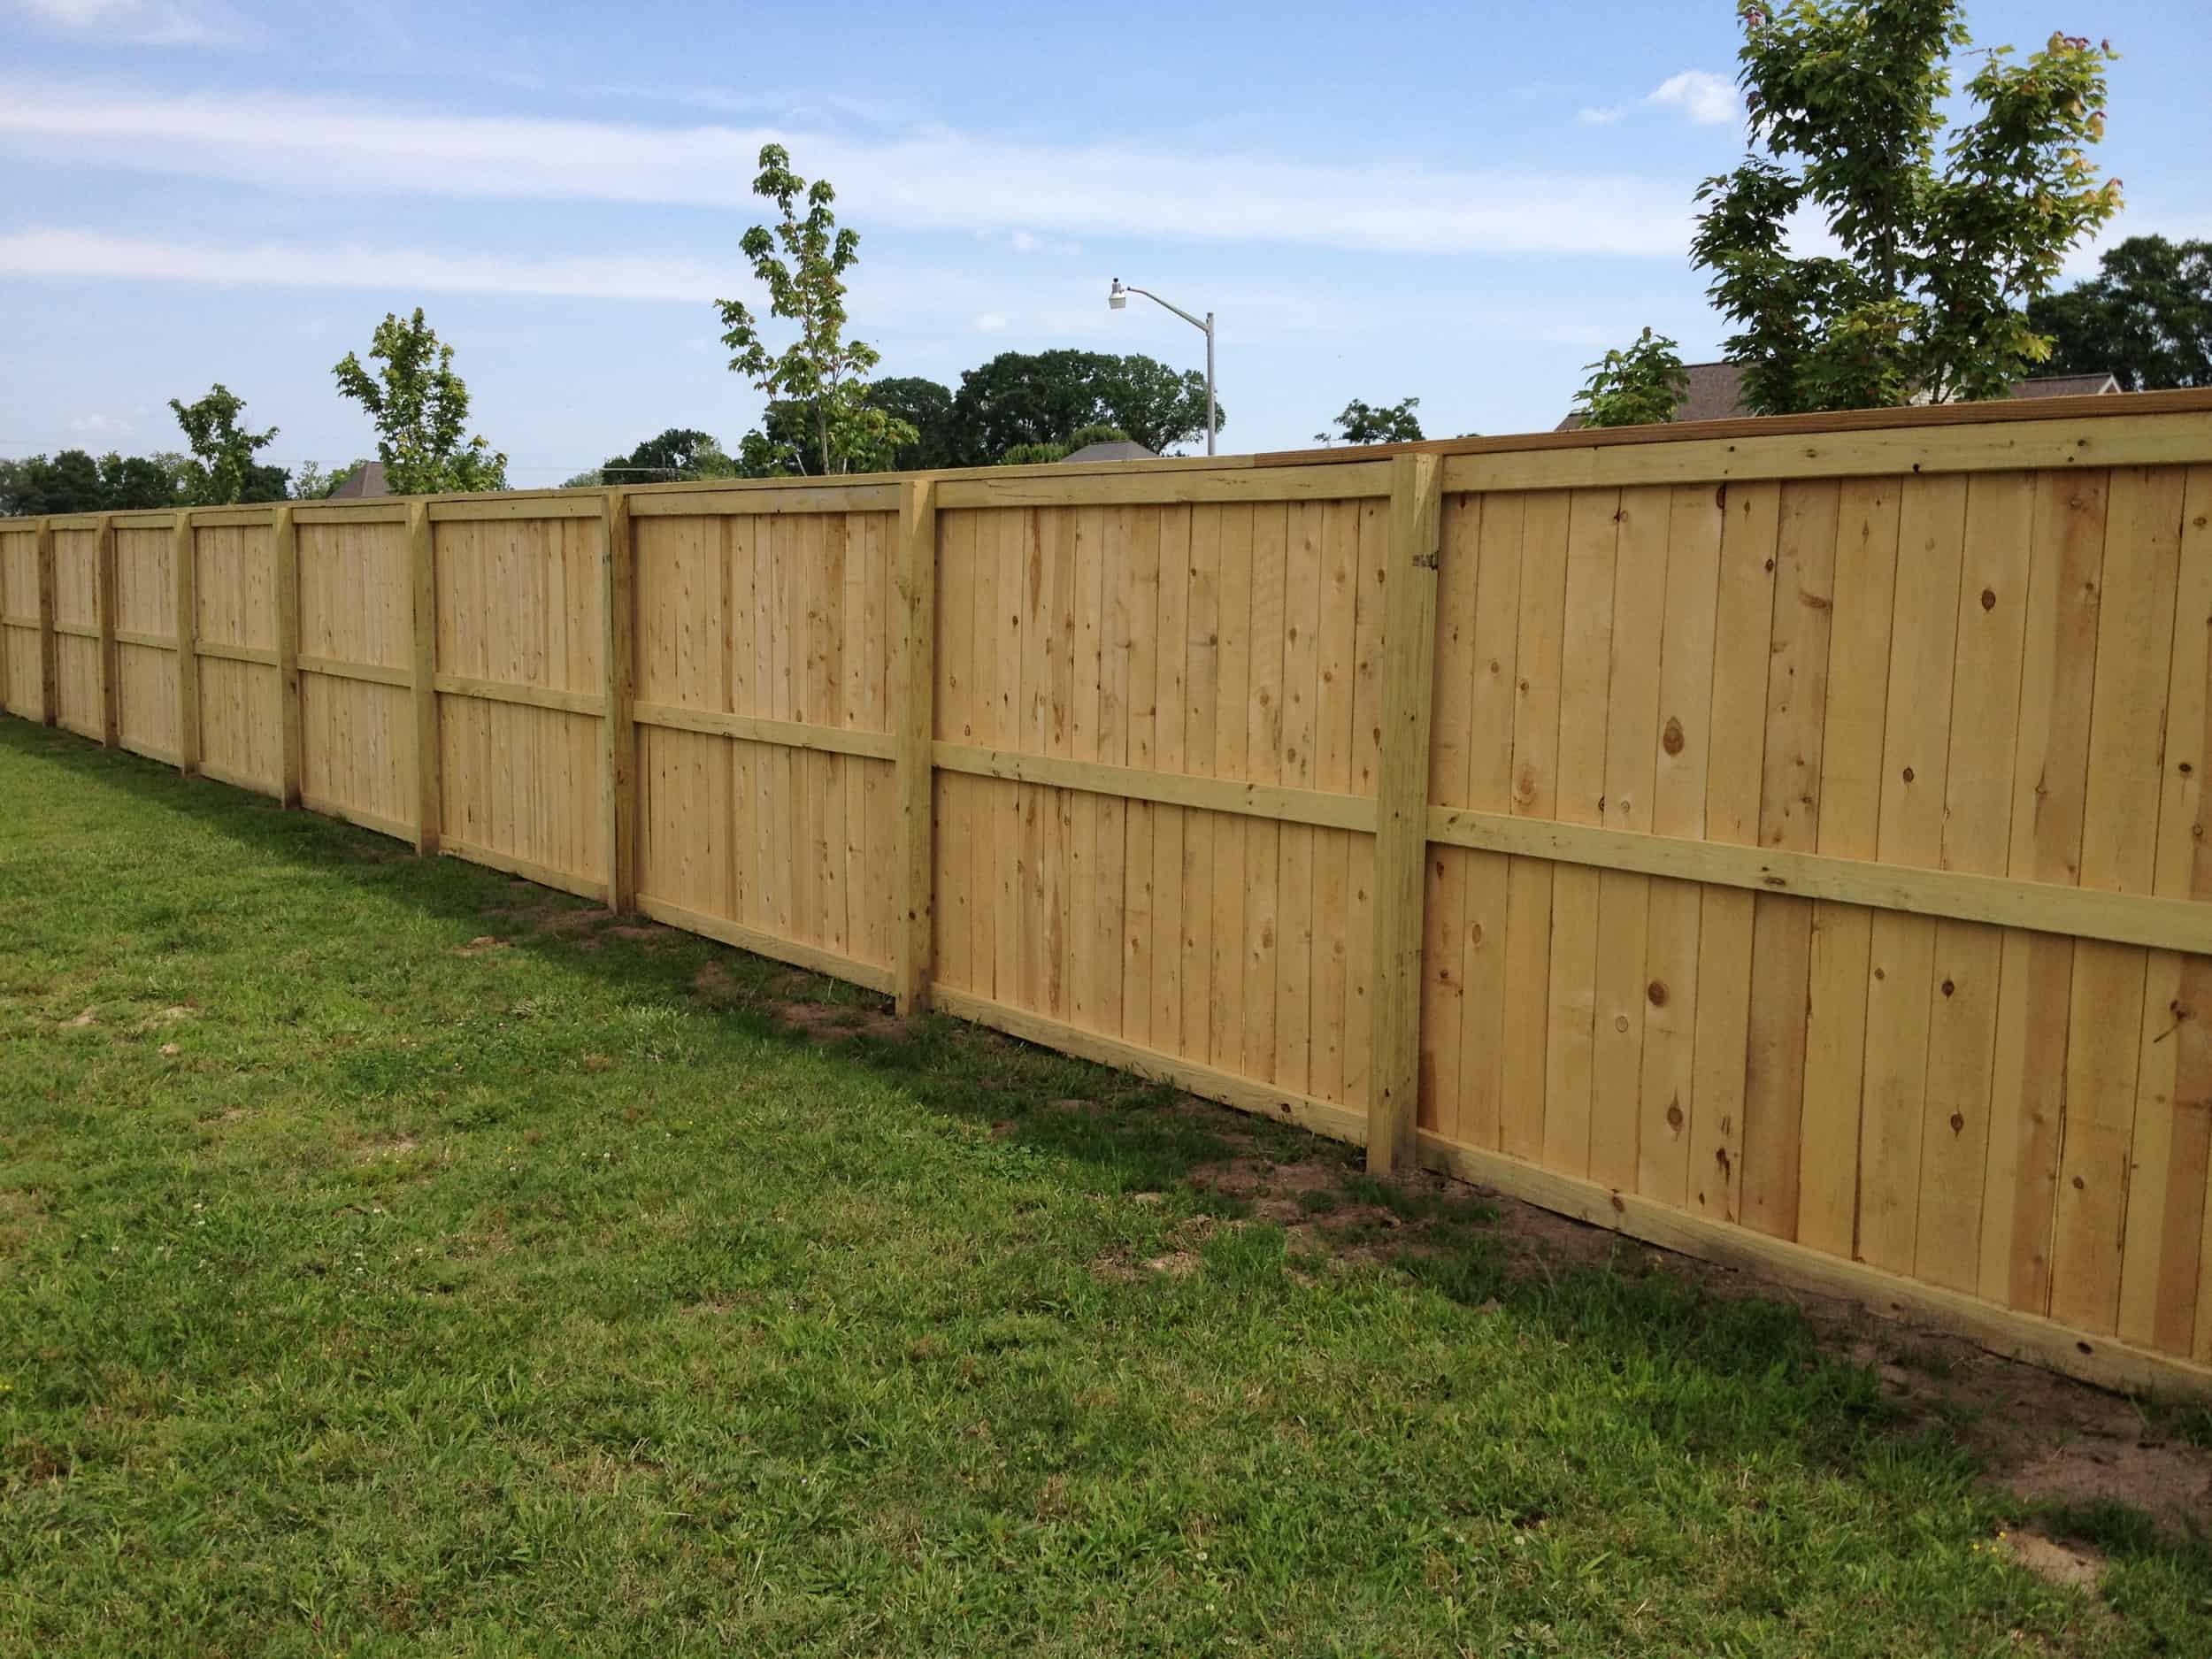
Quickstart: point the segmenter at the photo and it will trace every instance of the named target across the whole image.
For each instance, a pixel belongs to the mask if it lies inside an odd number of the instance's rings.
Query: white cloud
[[[1622,106],[1586,106],[1578,111],[1577,119],[1583,123],[1595,125],[1609,125],[1619,121],[1626,112]]]
[[[862,226],[1302,243],[1397,253],[1537,253],[1678,257],[1690,226],[1683,191],[1631,176],[1509,171],[1462,172],[1386,160],[1356,166],[1223,154],[1202,158],[1108,145],[1061,147],[980,138],[938,128],[888,139],[854,139],[764,128],[662,128],[586,122],[396,112],[314,99],[241,96],[219,100],[114,94],[20,81],[0,84],[0,145],[19,152],[227,180],[323,196],[339,193],[685,204],[749,210],[754,156],[764,141],[787,142],[803,170],[834,179],[847,216]]]
[[[1002,333],[1007,328],[1009,320],[1005,315],[996,312],[985,312],[974,317],[973,326],[978,333],[990,334]]]
[[[17,0],[17,8],[53,29],[79,34],[97,34],[103,40],[134,44],[239,44],[253,38],[252,27],[227,7],[201,0]]]
[[[1723,76],[1701,70],[1688,70],[1671,76],[1646,97],[1644,103],[1654,107],[1678,107],[1694,125],[1722,125],[1732,121],[1737,116],[1738,104],[1735,86]]]
[[[90,435],[120,435],[132,431],[132,423],[127,419],[96,412],[72,418],[68,426],[73,433]]]

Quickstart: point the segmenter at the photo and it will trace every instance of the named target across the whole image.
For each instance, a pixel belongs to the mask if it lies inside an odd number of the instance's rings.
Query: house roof
[[[1744,405],[1741,395],[1743,366],[1727,361],[1686,365],[1689,389],[1672,419],[1678,422],[1743,418],[1754,413]],[[2105,373],[2046,376],[2016,382],[2010,389],[2011,397],[2021,398],[2108,394],[2122,390],[2115,375]],[[1581,425],[1580,417],[1571,414],[1559,423],[1556,431],[1572,430]]]
[[[1156,453],[1141,443],[1127,440],[1098,442],[1081,447],[1063,457],[1063,462],[1097,462],[1156,458]]]
[[[326,499],[375,498],[388,496],[391,493],[388,486],[383,463],[371,461],[356,467],[336,486],[330,490]]]
[[[2010,396],[2015,398],[2032,398],[2073,396],[2095,396],[2116,394],[2122,389],[2115,375],[2108,371],[2102,373],[2037,377],[2017,382],[2011,388]]]

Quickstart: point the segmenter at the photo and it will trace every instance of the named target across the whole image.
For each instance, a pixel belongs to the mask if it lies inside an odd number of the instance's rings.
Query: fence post
[[[272,521],[272,546],[274,572],[276,643],[280,706],[280,802],[288,808],[300,805],[303,767],[299,646],[299,577],[296,520],[288,503],[274,506]]]
[[[58,723],[58,645],[57,629],[56,574],[53,533],[50,518],[41,518],[36,529],[35,547],[37,588],[37,610],[40,637],[41,722],[50,726]]]
[[[201,764],[202,719],[198,686],[196,640],[196,540],[189,509],[178,509],[173,527],[173,555],[176,613],[179,766],[183,776],[196,775]]]
[[[636,857],[636,731],[634,718],[635,650],[634,546],[627,493],[618,488],[607,491],[603,498],[602,564],[603,715],[600,803],[601,827],[605,849],[608,909],[618,915],[628,911],[634,902]]]
[[[415,733],[417,792],[417,851],[425,856],[439,851],[442,813],[439,718],[434,682],[436,658],[436,601],[434,538],[426,500],[417,497],[407,503],[411,580],[411,679]]]
[[[1376,809],[1372,1051],[1366,1166],[1377,1174],[1408,1169],[1416,1163],[1430,753],[1441,501],[1440,461],[1432,454],[1393,457],[1385,587],[1382,720]]]
[[[101,741],[105,748],[119,747],[119,653],[116,637],[117,582],[115,537],[112,514],[100,514],[96,542],[96,612],[98,628],[98,670],[101,706]]]
[[[896,1010],[903,1017],[929,1005],[933,939],[933,750],[937,538],[933,482],[925,479],[902,482],[897,528],[898,628],[895,673],[894,736],[898,818],[894,964]]]

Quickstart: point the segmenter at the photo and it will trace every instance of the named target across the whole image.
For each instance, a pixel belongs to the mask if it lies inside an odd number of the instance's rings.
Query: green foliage
[[[1069,434],[1066,442],[1071,452],[1093,444],[1109,442],[1125,442],[1132,441],[1125,429],[1110,423],[1097,423],[1079,428]]]
[[[0,516],[151,509],[192,503],[196,464],[187,456],[165,452],[148,457],[125,457],[111,452],[96,459],[82,449],[69,449],[50,457],[42,454],[19,460],[0,460]],[[267,488],[272,475],[280,493],[287,480],[281,470],[256,465],[249,472],[242,500],[283,499],[254,493]]]
[[[610,457],[596,472],[579,476],[571,485],[586,481],[612,485],[652,483],[732,477],[738,475],[739,463],[725,452],[717,438],[696,429],[671,428],[638,444],[628,455]]]
[[[1693,257],[1714,276],[1709,293],[1738,329],[1725,342],[1728,359],[1745,366],[1744,398],[1759,413],[1785,413],[2001,396],[2047,352],[2024,308],[2054,282],[2066,251],[2117,210],[2118,184],[2101,182],[2085,152],[2103,134],[2107,48],[2059,34],[2024,63],[1994,48],[1965,88],[1972,116],[1945,137],[1951,56],[1970,44],[1958,0],[1753,0],[1740,8],[1745,38],[1739,58],[1755,152],[1732,173],[1705,180]],[[1840,252],[1796,257],[1787,250],[1791,222],[1803,211],[1826,221]]]
[[[193,505],[226,505],[245,501],[283,499],[280,471],[258,468],[253,457],[279,434],[275,426],[256,434],[239,426],[245,402],[217,382],[204,397],[188,406],[173,398],[170,402],[194,457],[187,483],[188,500]],[[271,472],[276,472],[277,495],[269,495]]]
[[[1615,426],[1662,423],[1671,420],[1688,392],[1689,378],[1672,339],[1656,335],[1647,326],[1629,349],[1609,350],[1601,360],[1586,365],[1591,377],[1577,396],[1574,411],[1585,426]]]
[[[2099,274],[2066,291],[2040,298],[2030,304],[2030,325],[2052,337],[2050,373],[2114,373],[2125,390],[2147,390],[2212,385],[2212,241],[2170,242],[2162,235],[2131,237],[2102,253]]]
[[[463,379],[452,368],[453,347],[441,343],[419,306],[406,321],[390,312],[374,332],[370,357],[382,365],[372,374],[351,351],[333,370],[342,395],[361,403],[378,432],[378,457],[385,466],[388,488],[396,496],[506,489],[505,454],[491,451],[481,434],[464,439],[470,398]]]
[[[1356,445],[1419,441],[1424,435],[1415,411],[1420,400],[1410,396],[1392,405],[1377,407],[1355,397],[1332,423],[1337,429],[1334,434],[1325,431],[1315,434],[1314,442],[1325,446],[1337,442]]]
[[[941,384],[922,377],[891,377],[871,381],[865,395],[868,404],[913,427],[917,435],[911,442],[901,443],[891,456],[891,469],[903,472],[937,469],[951,465],[949,426],[954,394]]]
[[[1094,425],[1110,424],[1157,453],[1204,434],[1206,416],[1205,378],[1195,371],[1178,372],[1150,357],[1058,349],[1033,354],[1007,351],[964,374],[949,417],[949,465],[989,465],[1018,444],[1068,443],[1074,434]]]
[[[847,338],[846,273],[857,260],[858,234],[835,223],[833,188],[824,179],[810,183],[790,170],[788,151],[773,142],[760,150],[754,194],[775,204],[781,217],[774,227],[754,226],[740,242],[757,278],[770,293],[770,314],[797,325],[796,338],[779,354],[770,352],[754,314],[741,301],[717,301],[733,371],[743,373],[771,402],[789,401],[806,411],[804,443],[750,433],[741,446],[741,466],[829,474],[887,470],[901,447],[918,442],[915,426],[866,399],[866,375],[880,358],[872,346]]]
[[[1013,465],[1053,464],[1064,460],[1071,450],[1071,445],[1058,442],[1018,443],[1010,448],[998,459],[998,465]]]

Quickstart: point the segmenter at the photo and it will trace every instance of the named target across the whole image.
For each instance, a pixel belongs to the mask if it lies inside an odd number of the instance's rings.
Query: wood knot
[[[1980,597],[1981,607],[1986,611],[1993,610],[1997,602],[1997,596],[1993,589],[1985,588],[1982,591]]]
[[[1666,1120],[1671,1129],[1678,1133],[1684,1125],[1685,1118],[1678,1101],[1671,1102],[1666,1114]]]
[[[1909,765],[1902,769],[1901,775],[1902,780],[1908,783],[1914,782],[1916,774],[1913,768]]]
[[[1886,970],[1879,966],[1876,966],[1873,971],[1873,978],[1878,981],[1886,979]]]
[[[1942,995],[1947,998],[1953,995],[1955,990],[1955,984],[1951,979],[1947,978],[1941,982],[1940,987]]]
[[[2071,1184],[2076,1190],[2085,1190],[2085,1182],[2083,1177],[2077,1175],[2072,1179]]]
[[[1770,574],[1776,568],[1776,560],[1770,557],[1764,563],[1764,570]]]
[[[1663,732],[1662,747],[1669,756],[1680,755],[1685,746],[1685,734],[1678,717],[1670,717]]]
[[[1630,1029],[1630,1021],[1626,1014],[1620,1014],[1616,1017],[1614,1023],[1617,1033],[1624,1033]]]
[[[1668,1000],[1668,988],[1663,981],[1655,979],[1648,984],[1647,992],[1647,999],[1654,1007],[1663,1007]]]
[[[1949,1124],[1955,1134],[1962,1133],[1966,1122],[1962,1113],[1954,1112],[1949,1118]]]

